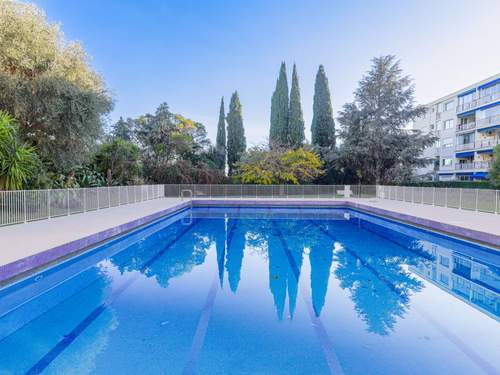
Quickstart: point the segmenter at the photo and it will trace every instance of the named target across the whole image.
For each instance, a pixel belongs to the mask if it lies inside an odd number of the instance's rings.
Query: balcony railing
[[[500,138],[488,138],[484,139],[476,141],[475,146],[475,148],[492,148],[500,144]]]
[[[459,124],[457,126],[456,131],[459,132],[465,131],[473,129],[475,129],[476,125],[476,123],[474,122],[467,122],[469,123]]]
[[[480,106],[488,104],[495,101],[500,100],[500,91],[496,91],[491,94],[483,96],[480,97],[471,101],[471,102],[460,104],[457,107],[456,112],[459,113],[474,109]]]
[[[500,125],[500,114],[492,116],[483,119],[477,120],[477,128],[479,129],[487,127],[496,125]]]
[[[468,143],[464,144],[460,144],[456,145],[456,151],[469,150],[474,149],[476,147],[475,143]]]
[[[471,162],[455,164],[455,170],[489,170],[491,167],[491,162],[483,161],[474,161],[476,162]]]

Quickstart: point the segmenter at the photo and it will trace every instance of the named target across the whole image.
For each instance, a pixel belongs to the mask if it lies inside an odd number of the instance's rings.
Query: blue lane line
[[[113,292],[107,300],[98,306],[89,314],[68,334],[60,341],[32,367],[25,373],[29,375],[39,374],[51,364],[95,319],[96,319],[134,282],[138,279],[139,275],[138,273],[126,281],[120,288]],[[147,261],[140,269],[140,273],[142,273],[150,266],[174,244],[198,223],[197,219],[193,224],[185,229],[172,240],[160,251]]]
[[[445,337],[451,342],[456,345],[458,349],[487,374],[498,374],[493,366],[472,349],[465,343],[437,321],[417,306],[414,306],[415,310],[426,320],[432,325]],[[390,290],[400,297],[403,297],[400,292],[396,287],[396,286],[386,279],[372,267],[361,258],[354,252],[345,248],[346,251],[357,259],[376,277],[390,288]],[[326,235],[338,243],[338,240],[330,233],[313,221],[310,222],[317,227]]]
[[[339,360],[333,348],[333,345],[323,324],[320,318],[316,316],[312,307],[312,300],[309,294],[305,295],[307,288],[300,288],[301,292],[300,292],[307,307],[308,313],[315,332],[317,336],[326,359],[331,374],[338,375],[336,374],[343,375],[344,373]],[[294,274],[297,280],[297,284],[299,284],[300,271],[284,238],[282,233],[278,227],[275,221],[271,221],[274,227],[283,250],[284,251]]]
[[[195,373],[195,369],[198,358],[204,343],[208,326],[219,287],[218,279],[218,275],[216,275],[213,281],[210,289],[196,329],[191,348],[187,363],[186,364],[182,373],[184,375],[192,375]],[[227,249],[229,250],[234,233],[239,220],[235,220],[234,223],[229,231],[227,239]],[[217,259],[219,263],[222,259]],[[222,256],[219,258],[223,258],[223,254]]]

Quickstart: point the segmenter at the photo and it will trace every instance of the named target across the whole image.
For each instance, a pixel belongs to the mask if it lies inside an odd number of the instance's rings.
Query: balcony
[[[475,148],[476,147],[475,143],[468,143],[464,144],[460,144],[456,145],[456,151],[471,150]]]
[[[465,163],[455,164],[455,170],[462,170],[460,171],[467,170],[489,170],[491,167],[491,162],[483,161],[474,161],[476,162],[471,162]]]
[[[492,126],[499,125],[500,125],[500,114],[492,116],[482,119],[476,121],[477,125],[477,129],[480,129]]]
[[[460,132],[472,130],[476,128],[476,123],[474,122],[467,122],[469,123],[459,124],[457,125],[456,132]]]
[[[486,148],[492,148],[500,144],[500,138],[485,138],[475,142],[475,148],[479,149]]]
[[[470,102],[461,104],[458,105],[456,111],[458,113],[464,112],[475,109],[476,108],[480,106],[488,104],[498,100],[500,100],[500,91],[496,91],[491,94],[483,96],[480,97],[475,99]]]

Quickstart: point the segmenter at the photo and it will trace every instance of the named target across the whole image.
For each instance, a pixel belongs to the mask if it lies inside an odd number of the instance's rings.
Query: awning
[[[457,114],[457,117],[465,117],[471,115],[473,115],[475,112],[475,110],[469,110],[471,111],[464,112]]]
[[[481,90],[479,89],[484,89],[494,85],[498,83],[500,83],[500,78],[499,78],[497,79],[496,79],[492,81],[491,81],[479,86],[478,89]]]
[[[500,124],[498,125],[494,125],[489,127],[478,129],[478,132],[489,131],[496,129],[500,129]]]
[[[493,153],[493,149],[485,149],[487,150],[482,150],[476,152],[479,154],[491,154]]]
[[[455,173],[438,173],[438,175],[443,176],[451,176]]]
[[[471,172],[459,172],[455,174],[458,176],[471,176],[474,174]]]
[[[488,173],[486,172],[476,172],[473,174],[473,178],[475,179],[484,180],[482,179],[487,179],[488,177]]]
[[[474,88],[472,89],[471,89],[462,93],[461,93],[456,96],[460,97],[465,96],[476,91],[476,89]]]
[[[464,152],[456,153],[456,157],[461,158],[469,157],[474,156],[474,151],[466,151],[468,152]]]

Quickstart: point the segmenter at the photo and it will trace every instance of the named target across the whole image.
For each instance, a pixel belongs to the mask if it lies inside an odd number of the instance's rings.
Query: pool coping
[[[329,201],[325,200],[321,201],[293,199],[207,199],[194,198],[190,200],[183,201],[149,215],[131,221],[39,252],[4,265],[0,266],[0,284],[7,284],[12,280],[31,273],[36,270],[48,267],[71,256],[79,254],[113,238],[139,228],[164,216],[172,214],[188,207],[205,206],[228,206],[251,207],[261,206],[274,207],[309,207],[338,208],[342,207],[355,209],[426,229],[457,237],[463,240],[477,242],[500,250],[500,236],[494,234],[471,229],[456,225],[443,223],[433,220],[380,208],[357,202],[342,199]]]

